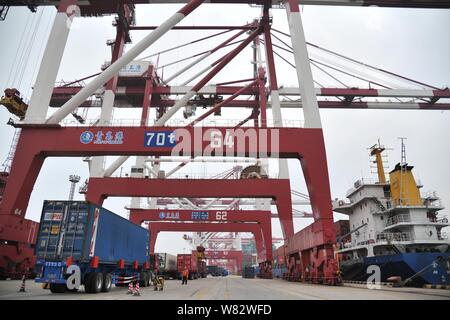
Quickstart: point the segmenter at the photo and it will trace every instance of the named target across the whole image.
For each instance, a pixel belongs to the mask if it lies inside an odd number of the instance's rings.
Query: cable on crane
[[[23,42],[25,37],[26,31],[28,29],[29,23],[33,20],[31,19],[27,19],[27,22],[24,29],[23,30],[20,39],[17,51],[18,53],[23,46]],[[8,78],[7,83],[9,86],[10,80],[14,80],[15,79],[11,79],[12,73],[13,75],[13,70],[17,68],[16,67],[17,60],[20,55],[21,54],[16,54],[13,61]],[[15,72],[14,74],[16,74]]]
[[[162,54],[173,51],[174,50],[182,48],[186,46],[200,42],[229,32],[234,31],[231,29],[229,30],[224,31],[208,36],[192,41],[186,43],[167,49],[161,51],[150,55],[139,58],[136,60],[143,60],[157,56],[161,54]]]
[[[189,60],[207,53],[211,51],[212,50],[207,50],[193,55],[188,57],[177,60],[158,67],[158,69],[162,69],[166,67],[171,66],[175,64]],[[229,46],[243,42],[245,40],[237,40],[239,41],[232,42],[223,46],[221,49],[225,48]]]
[[[17,59],[13,67],[14,68],[11,82],[11,86],[16,87],[17,87],[17,81],[21,71],[24,65],[23,64],[23,57],[26,50],[26,43],[29,43],[28,37],[31,33],[29,32],[33,27],[34,20],[33,22],[34,16],[31,20],[31,24],[28,26],[29,30],[27,28],[23,43],[19,46],[17,53]]]
[[[33,30],[31,34],[31,36],[25,51],[22,59],[21,64],[23,66],[21,71],[18,83],[18,87],[22,86],[23,77],[25,73],[25,72],[29,65],[28,62],[31,52],[31,51],[34,46],[36,39],[36,34],[42,19],[43,9],[40,9],[38,15],[37,20],[34,24]]]
[[[29,95],[32,88],[32,85],[35,80],[36,75],[38,68],[40,64],[39,62],[42,60],[44,48],[44,44],[47,43],[49,35],[49,31],[51,23],[53,22],[55,17],[52,19],[49,17],[45,28],[43,34],[43,38],[40,45],[38,53],[36,56],[37,57],[35,62],[32,74],[32,76],[29,83],[27,92],[27,96]],[[49,9],[50,14],[51,16],[51,12]],[[44,9],[45,11],[45,6]]]
[[[366,67],[380,72],[385,73],[398,78],[420,85],[437,90],[441,90],[438,88],[433,86],[401,75],[378,67],[373,66],[357,60],[351,58],[339,53],[330,50],[319,46],[309,42],[306,42],[306,44],[311,46],[315,48],[328,53],[339,57],[352,62]],[[291,36],[288,34],[273,28],[272,29],[272,30],[290,38]]]
[[[285,62],[295,69],[296,69],[296,66],[289,61],[277,52],[278,51],[272,50],[275,55],[277,56]],[[312,81],[319,86],[319,87],[324,88],[324,86],[315,80]],[[264,45],[264,41],[262,41],[263,43]]]

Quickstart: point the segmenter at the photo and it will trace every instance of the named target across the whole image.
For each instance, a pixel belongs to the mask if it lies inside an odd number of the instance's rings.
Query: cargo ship
[[[375,268],[368,266],[379,266],[380,282],[399,281],[404,285],[421,286],[426,284],[437,285],[450,285],[450,241],[442,229],[449,226],[448,219],[438,213],[445,208],[436,192],[421,193],[422,184],[416,182],[412,171],[414,167],[407,164],[405,146],[402,139],[401,161],[389,173],[389,180],[386,179],[382,154],[386,149],[378,143],[370,148],[370,153],[376,166],[378,181],[362,179],[355,182],[353,187],[347,192],[346,197],[349,201],[336,199],[333,203],[333,210],[349,216],[348,226],[341,220],[337,229],[346,231],[338,232],[336,253],[339,260],[340,270],[344,280],[365,281],[374,273]]]

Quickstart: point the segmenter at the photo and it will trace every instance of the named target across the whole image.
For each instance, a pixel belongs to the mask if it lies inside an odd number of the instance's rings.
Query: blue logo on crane
[[[84,131],[80,136],[80,142],[84,144],[88,144],[92,142],[94,138],[94,134],[90,131]]]
[[[98,130],[95,134],[91,131],[84,131],[80,136],[80,142],[83,144],[89,144],[93,142],[93,144],[114,145],[116,145],[123,144],[124,140],[124,135],[123,131],[118,131],[113,133],[112,131],[103,132]]]
[[[162,219],[166,218],[165,217],[165,212],[160,212],[159,214],[159,218]]]

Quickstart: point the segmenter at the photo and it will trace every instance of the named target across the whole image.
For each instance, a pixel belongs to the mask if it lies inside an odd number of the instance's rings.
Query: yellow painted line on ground
[[[229,279],[225,278],[226,283],[225,285],[224,298],[225,300],[229,300],[229,291],[228,284],[228,280]]]

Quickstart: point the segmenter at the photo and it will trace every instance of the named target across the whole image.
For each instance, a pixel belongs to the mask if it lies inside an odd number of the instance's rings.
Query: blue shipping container
[[[88,262],[95,256],[99,257],[99,262],[103,264],[116,264],[119,260],[124,259],[127,266],[137,260],[141,265],[149,260],[149,231],[115,214],[104,208],[82,201],[45,201],[41,217],[41,222],[36,244],[36,256],[38,261],[63,261],[70,256],[77,264]]]

